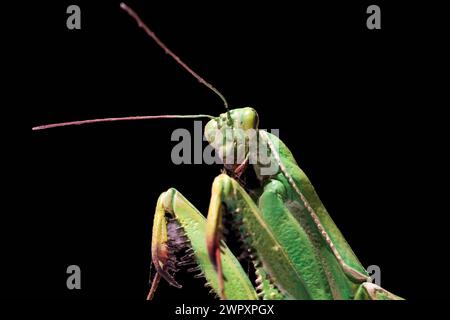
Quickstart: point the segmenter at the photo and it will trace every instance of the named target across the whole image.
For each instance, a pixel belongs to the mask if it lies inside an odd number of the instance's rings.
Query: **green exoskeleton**
[[[207,220],[176,190],[170,189],[161,195],[157,205],[153,233],[152,253],[157,272],[174,286],[179,286],[170,272],[177,263],[173,258],[176,250],[185,247],[188,251],[184,259],[196,264],[195,270],[200,271],[214,291],[222,298],[235,299],[253,299],[257,296],[266,299],[399,299],[395,295],[370,282],[369,276],[329,215],[306,175],[299,167],[288,148],[275,136],[267,132],[258,130],[258,115],[252,107],[231,110],[208,122],[205,128],[205,136],[215,148],[230,148],[235,150],[219,150],[225,154],[236,154],[239,145],[236,141],[216,142],[217,132],[228,130],[239,132],[256,129],[260,143],[266,145],[271,161],[277,164],[278,169],[269,175],[261,175],[263,166],[258,163],[247,164],[252,155],[246,153],[244,162],[226,166],[226,171],[214,179]],[[257,275],[256,292],[240,265],[223,241],[223,222],[226,217],[226,223],[239,233],[244,248],[249,254]],[[249,170],[254,172],[258,182],[254,188],[248,188],[240,182]],[[179,233],[174,232],[172,228],[179,228]]]
[[[175,279],[175,273],[181,268],[199,272],[197,277],[205,277],[207,286],[222,299],[402,299],[371,282],[368,274],[331,218],[306,175],[300,168],[287,146],[275,135],[258,129],[259,118],[255,109],[247,107],[229,110],[225,99],[218,91],[194,72],[167,48],[130,8],[120,4],[156,42],[161,47],[198,80],[214,91],[225,103],[227,111],[219,116],[150,116],[88,120],[37,127],[33,130],[63,126],[108,121],[182,117],[186,118],[205,117],[211,118],[205,128],[205,137],[218,154],[233,155],[231,162],[225,161],[224,170],[213,181],[209,209],[206,219],[180,192],[172,188],[161,194],[157,202],[154,219],[151,248],[152,262],[156,271],[148,297],[152,299],[161,277],[174,287],[182,287]],[[228,237],[236,235],[247,258],[253,266],[257,279],[252,281],[225,242],[230,229],[234,231]],[[247,132],[253,132],[252,138],[242,134]],[[257,148],[252,148],[252,141],[257,141]],[[263,163],[261,153],[266,157]],[[251,179],[253,183],[244,183]],[[267,170],[269,164],[272,170]]]

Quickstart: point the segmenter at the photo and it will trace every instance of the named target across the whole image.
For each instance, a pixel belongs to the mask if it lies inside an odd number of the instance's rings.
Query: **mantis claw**
[[[205,278],[207,283],[219,297],[224,298],[226,293],[229,298],[242,300],[257,299],[256,293],[250,281],[238,261],[232,254],[220,237],[221,232],[217,233],[218,237],[214,239],[213,246],[207,245],[205,237],[207,227],[205,218],[175,189],[170,189],[166,192],[161,194],[156,209],[153,227],[152,250],[152,261],[157,273],[152,283],[148,298],[152,298],[161,277],[173,286],[181,289],[174,277],[175,272],[180,268],[186,267],[186,272],[196,272],[195,278]],[[210,265],[209,256],[210,248],[217,257],[217,269],[222,275],[219,281],[214,267]]]
[[[160,202],[159,200],[155,216],[153,229],[152,246],[152,261],[158,274],[162,277],[171,285],[177,288],[181,288],[181,286],[168,271],[174,269],[176,262],[168,245],[170,242],[168,230],[170,230],[170,225],[174,222],[167,222],[164,209],[160,206]]]
[[[155,277],[154,278],[151,282],[151,287],[147,296],[146,300],[152,300],[155,292],[159,284],[161,277],[159,273],[156,273]]]

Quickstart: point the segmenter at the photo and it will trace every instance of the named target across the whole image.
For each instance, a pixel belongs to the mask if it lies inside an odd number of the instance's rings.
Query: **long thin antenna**
[[[167,119],[190,118],[206,118],[215,119],[213,116],[200,114],[201,115],[168,115],[146,116],[137,116],[123,117],[111,118],[93,119],[67,122],[51,124],[33,127],[32,131],[44,130],[53,128],[70,126],[79,125],[91,124],[105,122],[128,121],[140,120],[161,119]]]
[[[146,33],[149,36],[168,54],[181,66],[200,82],[211,90],[220,97],[223,102],[227,112],[228,120],[231,124],[232,120],[226,99],[219,91],[195,72],[167,47],[148,27],[141,19],[138,14],[124,3],[120,3],[120,7],[129,14]],[[98,123],[104,122],[127,121],[138,120],[161,119],[192,118],[205,118],[216,119],[213,116],[200,114],[201,115],[169,115],[147,116],[135,116],[111,118],[93,119],[67,122],[50,124],[38,126],[32,128],[33,131],[43,130],[60,127]]]
[[[229,111],[228,104],[224,96],[213,86],[205,80],[199,75],[194,71],[186,64],[163,43],[156,35],[141,19],[137,13],[124,3],[122,2],[120,5],[121,8],[128,13],[131,17],[135,19],[139,27],[143,29],[157,44],[160,47],[169,55],[181,66],[187,71],[201,83],[207,87],[220,97],[224,104],[227,111]]]

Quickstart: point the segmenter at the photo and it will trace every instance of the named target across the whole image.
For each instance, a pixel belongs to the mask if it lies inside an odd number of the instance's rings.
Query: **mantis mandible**
[[[221,98],[227,111],[217,117],[206,115],[178,115],[138,116],[87,120],[53,124],[36,127],[32,130],[41,130],[72,125],[80,125],[100,122],[178,118],[210,118],[205,127],[205,136],[211,146],[222,155],[234,155],[240,151],[244,156],[233,162],[225,162],[223,172],[214,179],[207,219],[176,189],[172,188],[161,194],[157,202],[152,233],[151,256],[156,272],[147,298],[152,299],[162,277],[173,287],[181,288],[174,275],[181,268],[189,268],[188,271],[199,272],[195,277],[204,277],[208,287],[222,299],[402,299],[388,291],[370,282],[370,277],[329,215],[305,173],[301,170],[289,149],[277,136],[258,129],[259,117],[255,109],[247,107],[229,110],[227,101],[220,92],[191,69],[155,35],[132,9],[122,2],[121,6],[156,43],[182,67]],[[253,284],[239,261],[227,246],[225,235],[231,228],[238,237],[241,247],[254,270],[256,277]],[[263,162],[258,151],[249,147],[250,141],[248,137],[242,138],[242,132],[252,131],[259,147],[264,149],[268,162]],[[266,174],[267,163],[275,164],[275,170]],[[254,179],[256,183],[246,184],[247,179]]]

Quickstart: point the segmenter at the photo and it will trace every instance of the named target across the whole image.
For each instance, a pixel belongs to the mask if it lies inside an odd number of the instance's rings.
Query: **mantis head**
[[[210,145],[216,150],[216,155],[218,155],[227,169],[239,175],[245,167],[248,161],[249,152],[251,143],[255,141],[257,131],[259,123],[259,118],[255,109],[248,107],[243,108],[232,109],[209,121],[205,127],[205,136]]]
[[[210,135],[217,130],[224,131],[228,129],[239,129],[245,131],[251,129],[257,129],[259,124],[259,118],[256,110],[250,107],[245,107],[243,108],[233,109],[228,112],[222,113],[220,116],[209,121],[205,127],[205,137],[209,140],[207,141],[212,142],[208,139],[213,137]]]

